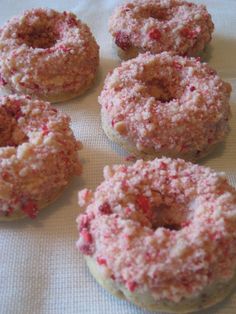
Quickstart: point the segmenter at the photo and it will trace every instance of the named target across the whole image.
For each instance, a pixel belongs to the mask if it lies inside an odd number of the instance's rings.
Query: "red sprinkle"
[[[96,259],[98,264],[101,265],[107,265],[106,259],[101,257],[97,257],[97,259]]]
[[[135,161],[137,159],[136,156],[132,155],[128,155],[125,159],[127,161]]]
[[[181,64],[176,61],[173,61],[173,67],[178,70],[181,70],[183,67]]]
[[[131,46],[130,41],[128,35],[123,32],[120,31],[116,33],[115,37],[115,41],[116,45],[120,47],[120,48],[124,50],[128,50],[130,47]]]
[[[4,86],[8,84],[7,83],[3,78],[0,73],[0,85]]]
[[[80,217],[79,230],[82,231],[83,229],[87,229],[89,226],[90,219],[89,219],[88,215],[85,214]]]
[[[115,119],[112,119],[112,126],[113,128],[116,122]]]
[[[99,206],[99,208],[98,208],[101,213],[106,214],[111,214],[112,212],[111,208],[109,204],[109,202],[108,204],[107,202]]]
[[[128,281],[126,284],[127,287],[130,292],[134,292],[137,287],[137,283],[133,281]]]
[[[167,168],[167,167],[166,163],[161,161],[159,167],[159,169],[164,170],[168,169]]]
[[[28,203],[27,203],[22,207],[22,211],[24,212],[32,219],[36,218],[36,217],[38,213],[38,209],[36,203],[32,201],[28,201]]]
[[[195,91],[197,89],[193,86],[191,86],[190,89],[191,92]]]
[[[150,209],[150,205],[149,201],[147,197],[142,195],[140,195],[136,197],[136,202],[141,209],[145,212],[148,212]]]
[[[91,244],[93,242],[92,235],[85,229],[83,229],[80,233],[80,234],[83,238],[86,243]]]
[[[94,250],[94,249],[91,245],[87,244],[81,244],[83,245],[79,245],[79,247],[78,247],[81,253],[85,254],[86,255],[92,255]]]
[[[181,35],[189,39],[195,39],[197,37],[198,33],[197,31],[189,29],[190,28],[185,28],[181,30]]]
[[[50,132],[47,126],[48,125],[43,124],[45,125],[42,125],[43,136],[44,135],[46,135]]]
[[[156,41],[160,40],[161,36],[161,33],[158,29],[155,28],[151,29],[148,33],[149,37],[154,40],[158,40]]]

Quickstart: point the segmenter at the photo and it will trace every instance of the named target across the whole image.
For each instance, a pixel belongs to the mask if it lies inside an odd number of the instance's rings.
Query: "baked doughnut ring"
[[[109,30],[118,48],[118,54],[123,59],[135,57],[140,53],[148,51],[155,53],[166,51],[174,53],[172,54],[193,56],[202,51],[211,38],[214,27],[211,17],[204,5],[199,5],[185,1],[177,0],[136,0],[129,1],[117,8],[109,20]]]
[[[174,160],[164,158],[146,162],[139,160],[131,166],[119,165],[104,168],[104,174],[105,180],[97,187],[95,192],[86,189],[79,192],[79,204],[86,211],[77,218],[78,227],[80,235],[77,244],[78,249],[84,254],[91,272],[101,285],[113,294],[124,298],[143,308],[155,311],[178,312],[187,313],[208,307],[220,301],[231,291],[235,284],[236,256],[236,190],[229,185],[223,173],[216,173],[208,168],[190,163],[180,159]]]
[[[99,48],[94,38],[87,25],[78,20],[74,14],[66,12],[61,13],[51,9],[33,9],[24,12],[23,16],[15,17],[6,23],[0,31],[0,85],[2,90],[8,93],[27,94],[37,98],[54,102],[64,101],[77,96],[81,94],[90,87],[95,77],[99,61]]]
[[[48,103],[37,100],[33,100],[28,96],[12,96],[0,97],[0,220],[8,221],[26,216],[31,218],[35,218],[39,211],[57,198],[68,183],[71,177],[81,172],[81,167],[77,153],[79,146],[69,126],[70,119],[67,115],[60,113]]]
[[[142,158],[153,158],[160,156],[178,157],[190,160],[194,160],[205,156],[214,148],[216,144],[224,140],[229,130],[229,123],[230,111],[229,100],[231,89],[230,84],[221,80],[214,70],[205,63],[201,63],[198,59],[170,55],[169,53],[165,52],[157,55],[149,53],[141,54],[137,57],[125,62],[108,74],[99,99],[101,106],[102,126],[107,136],[133,154]]]

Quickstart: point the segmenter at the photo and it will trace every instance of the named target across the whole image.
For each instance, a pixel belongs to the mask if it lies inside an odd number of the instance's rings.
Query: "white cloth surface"
[[[109,294],[98,285],[89,273],[82,256],[75,248],[77,233],[75,220],[80,211],[77,205],[77,191],[85,187],[94,189],[102,180],[102,170],[104,165],[124,162],[125,152],[107,139],[101,128],[97,97],[102,89],[104,79],[108,71],[120,63],[113,48],[107,25],[108,18],[114,7],[119,2],[114,0],[27,0],[0,0],[0,26],[12,16],[32,7],[48,7],[60,10],[67,10],[73,12],[90,26],[101,48],[100,53],[101,58],[99,75],[96,84],[83,96],[64,104],[57,105],[59,109],[69,114],[72,120],[72,127],[77,138],[83,142],[84,147],[80,154],[84,169],[82,177],[76,177],[63,194],[53,205],[42,211],[36,220],[25,219],[17,222],[5,223],[0,223],[0,314],[36,314],[40,313],[51,314],[119,314],[141,314],[148,313],[124,301],[119,300]],[[205,3],[213,18],[215,25],[213,40],[208,49],[207,60],[219,73],[226,80],[232,84],[233,90],[231,100],[233,116],[231,120],[232,130],[224,145],[200,163],[212,167],[217,170],[226,171],[231,183],[236,187],[236,68],[235,64],[236,48],[236,0],[202,0],[197,2]],[[233,314],[236,310],[236,291],[219,305],[207,310],[198,312],[204,314]]]

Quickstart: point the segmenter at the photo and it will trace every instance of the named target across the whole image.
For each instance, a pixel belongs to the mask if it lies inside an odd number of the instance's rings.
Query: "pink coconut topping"
[[[228,184],[224,173],[216,173],[208,168],[190,163],[180,159],[174,160],[167,158],[163,158],[146,162],[139,160],[131,166],[119,165],[104,168],[104,175],[105,179],[97,188],[95,192],[86,189],[79,192],[79,205],[85,208],[85,212],[78,217],[77,222],[80,235],[77,245],[80,251],[96,260],[98,266],[101,272],[107,277],[130,290],[139,292],[150,291],[153,297],[158,300],[170,300],[178,303],[181,299],[197,295],[206,287],[212,284],[229,280],[234,274],[236,266],[236,191]]]
[[[77,19],[74,14],[67,12],[59,12],[49,9],[33,9],[24,12],[21,16],[13,18],[4,25],[0,32],[0,84],[15,92],[22,94],[30,94],[36,96],[54,95],[69,92],[76,92],[89,82],[93,80],[98,66],[99,52],[99,48],[88,26]]]
[[[68,116],[59,112],[48,103],[43,101],[33,100],[28,96],[12,96],[0,98],[0,215],[6,216],[10,216],[17,211],[22,211],[33,219],[37,214],[42,205],[46,204],[52,200],[53,195],[65,187],[71,177],[81,172],[81,166],[78,159],[77,151],[79,147],[79,142],[77,142],[69,126],[70,120]]]
[[[165,51],[170,51],[176,54],[183,55],[192,55],[203,50],[205,46],[211,39],[211,35],[214,28],[210,15],[207,11],[205,6],[184,1],[174,0],[136,0],[128,1],[117,8],[111,17],[109,23],[109,29],[115,41],[116,45],[125,51],[131,48],[138,48],[140,52],[150,51],[153,53],[159,53]]]
[[[152,150],[175,154],[193,152],[199,153],[208,149],[212,145],[223,140],[229,131],[228,121],[230,116],[229,100],[231,89],[230,83],[223,82],[213,69],[205,63],[201,63],[199,59],[171,55],[166,52],[156,55],[149,53],[141,54],[136,58],[125,62],[108,74],[98,102],[101,104],[102,115],[106,118],[108,125],[121,136],[135,144],[139,151]]]

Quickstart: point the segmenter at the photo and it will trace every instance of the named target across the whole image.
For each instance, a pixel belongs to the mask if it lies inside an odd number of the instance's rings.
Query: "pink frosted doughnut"
[[[180,159],[174,160],[163,158],[147,162],[139,160],[131,166],[119,165],[104,168],[104,175],[105,179],[97,188],[95,192],[86,189],[79,192],[79,205],[87,210],[77,218],[78,227],[80,236],[76,246],[85,256],[90,270],[100,284],[116,296],[123,297],[139,306],[149,310],[173,312],[189,312],[207,307],[220,301],[229,293],[235,283],[236,257],[236,190],[229,185],[223,173],[216,173],[208,168],[190,163]]]
[[[205,63],[201,63],[198,59],[178,56],[173,56],[166,52],[156,55],[147,52],[133,59],[124,62],[107,76],[103,90],[99,98],[101,109],[103,129],[108,137],[122,146],[130,152],[142,158],[159,156],[180,157],[186,159],[193,160],[204,156],[212,150],[216,144],[222,141],[228,133],[230,112],[229,100],[231,89],[230,84],[221,80],[214,70]]]
[[[77,153],[79,146],[69,126],[70,119],[67,115],[60,113],[54,108],[49,103],[37,100],[33,100],[28,96],[16,96],[0,97],[0,220],[9,220],[18,218],[24,216],[35,218],[41,208],[46,206],[56,198],[68,183],[71,177],[81,172],[81,167]]]
[[[74,14],[67,12],[60,13],[50,9],[33,9],[24,12],[21,16],[13,18],[4,25],[0,32],[0,85],[4,91],[20,94],[28,94],[38,98],[55,102],[62,101],[79,95],[89,87],[94,79],[98,67],[99,59],[99,48],[88,26],[77,19]]]
[[[117,8],[111,17],[109,23],[109,30],[116,44],[119,48],[118,52],[122,58],[128,58],[136,56],[141,52],[149,51],[153,53],[159,53],[165,51],[169,51],[175,54],[182,55],[194,55],[203,50],[206,45],[211,39],[211,35],[214,28],[210,15],[207,11],[205,6],[178,0],[136,0],[129,1]]]

